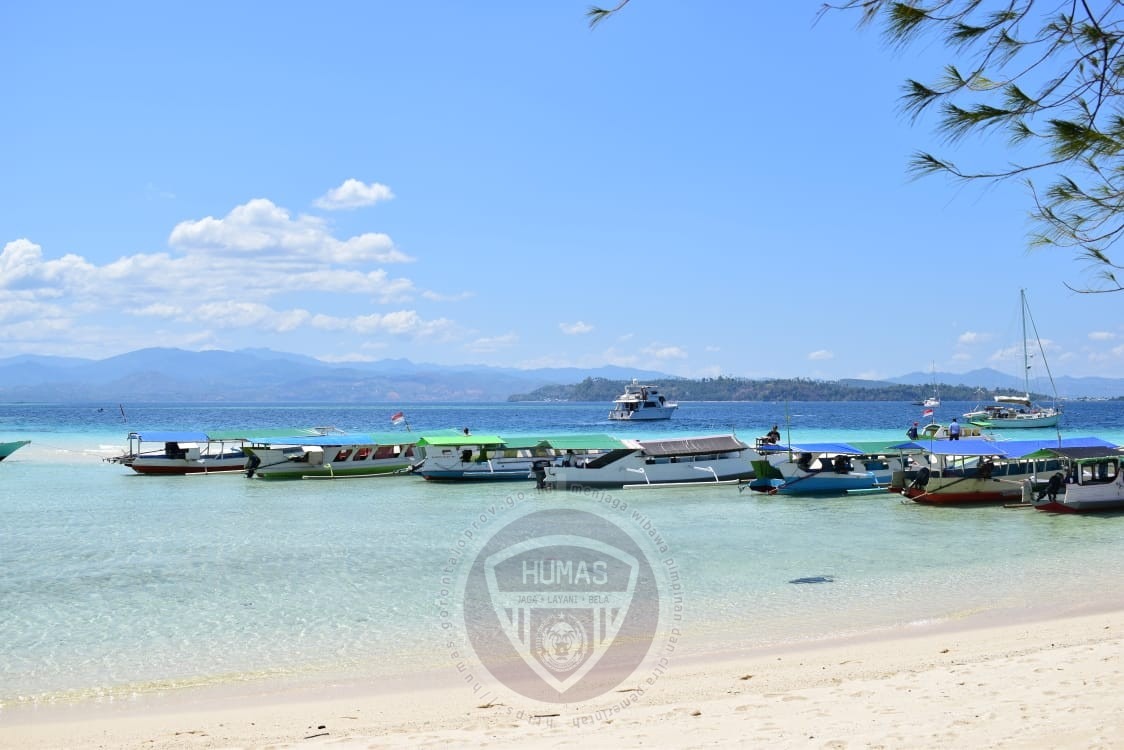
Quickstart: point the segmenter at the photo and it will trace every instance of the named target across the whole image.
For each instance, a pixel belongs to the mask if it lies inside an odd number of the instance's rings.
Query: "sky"
[[[906,167],[914,150],[935,151],[966,167],[1012,160],[1001,136],[946,145],[928,120],[910,121],[897,106],[905,78],[934,79],[950,56],[936,41],[895,51],[849,14],[817,18],[820,0],[773,2],[637,0],[593,30],[586,22],[587,0],[467,2],[202,2],[4,3],[0,10],[0,357],[33,354],[104,358],[155,345],[195,350],[265,348],[340,362],[401,358],[439,364],[486,364],[520,368],[619,365],[689,377],[885,378],[916,371],[965,372],[985,366],[1020,375],[1019,289],[1024,289],[1053,375],[1119,377],[1124,371],[1124,295],[1078,295],[1065,287],[1093,284],[1092,271],[1067,250],[1029,250],[1029,194],[1020,183],[959,185],[938,177],[911,179]]]

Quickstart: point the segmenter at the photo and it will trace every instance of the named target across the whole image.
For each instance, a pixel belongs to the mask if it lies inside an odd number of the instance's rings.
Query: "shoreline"
[[[1115,664],[1124,654],[1124,608],[1059,617],[1001,624],[984,620],[947,622],[915,632],[896,631],[777,647],[752,648],[673,659],[667,672],[636,701],[620,711],[598,711],[602,704],[522,705],[508,698],[482,701],[458,680],[453,669],[373,684],[355,681],[310,687],[230,686],[133,702],[14,710],[0,713],[0,748],[187,747],[289,747],[320,739],[337,747],[501,746],[556,747],[573,744],[693,746],[747,744],[831,747],[866,746],[1022,746],[1087,747],[1106,744],[1124,728],[1124,719],[1115,712],[1124,677]],[[623,699],[632,699],[627,681],[618,691]]]

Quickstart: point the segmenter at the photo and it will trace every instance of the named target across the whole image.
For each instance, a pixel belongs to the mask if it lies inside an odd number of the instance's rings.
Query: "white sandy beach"
[[[1080,748],[1113,747],[1124,734],[1124,673],[1124,611],[1023,624],[959,630],[943,629],[909,637],[895,636],[769,652],[756,651],[677,663],[640,701],[610,718],[574,726],[577,717],[588,717],[588,708],[578,705],[542,710],[560,716],[532,721],[514,719],[517,706],[484,705],[450,675],[444,686],[363,693],[351,689],[327,690],[313,696],[214,698],[153,707],[97,708],[84,719],[49,709],[32,714],[8,713],[0,719],[0,746],[7,748],[219,748],[328,747],[332,748],[481,747],[726,747],[909,748],[987,747]]]

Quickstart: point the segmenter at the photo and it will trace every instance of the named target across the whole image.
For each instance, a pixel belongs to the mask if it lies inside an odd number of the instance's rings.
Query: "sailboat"
[[[928,397],[921,401],[915,401],[913,405],[917,405],[932,409],[940,406],[939,390],[936,382],[935,365],[935,361],[932,366],[933,380],[933,395]]]
[[[982,409],[964,415],[973,425],[997,429],[1034,428],[1057,427],[1062,410],[1056,404],[1056,390],[1033,319],[1030,315],[1024,288],[1020,290],[1023,352],[1024,395],[998,395],[994,397],[996,403],[986,406]],[[1054,395],[1055,405],[1048,407],[1042,407],[1033,403],[1030,397],[1029,375],[1030,367],[1030,355],[1027,344],[1027,322],[1029,316],[1039,349]]]

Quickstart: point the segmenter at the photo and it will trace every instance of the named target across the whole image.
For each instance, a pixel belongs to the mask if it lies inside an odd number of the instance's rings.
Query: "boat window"
[[[373,458],[378,459],[391,458],[397,455],[400,449],[400,446],[380,445],[375,448]]]
[[[338,462],[346,461],[352,452],[352,448],[343,448],[338,451],[333,461]]]
[[[366,460],[371,453],[371,449],[368,447],[362,447],[356,451],[355,456],[351,459],[354,461],[359,461]]]

